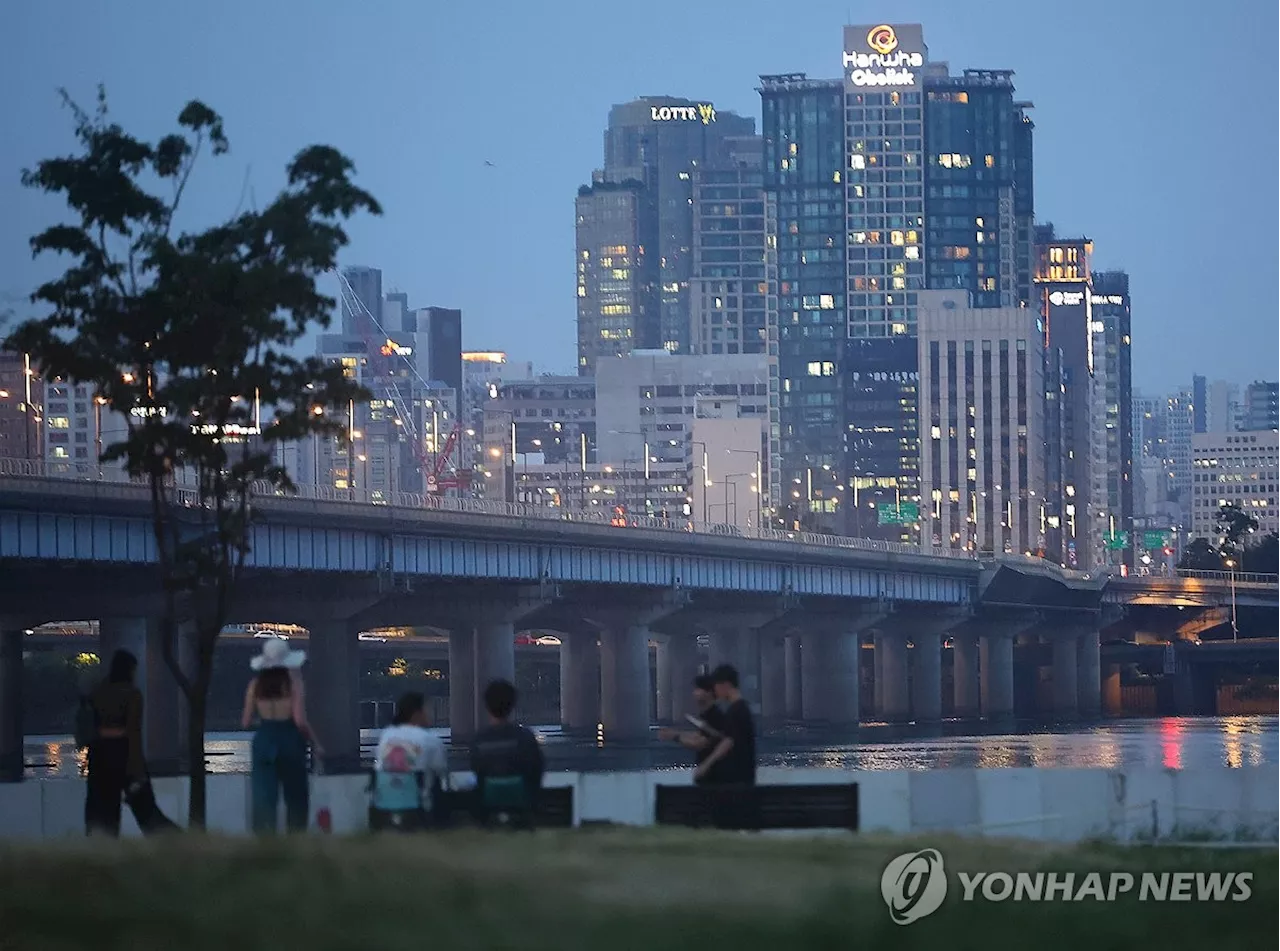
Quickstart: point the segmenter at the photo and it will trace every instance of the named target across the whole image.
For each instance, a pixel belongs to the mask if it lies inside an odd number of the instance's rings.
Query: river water
[[[764,734],[758,741],[758,764],[763,767],[825,767],[857,770],[1024,767],[1149,767],[1183,769],[1280,765],[1280,718],[1273,716],[1119,719],[1086,725],[1027,722],[983,730],[970,721],[951,721],[929,727],[865,725],[856,731],[823,731],[797,727]],[[674,744],[661,742],[612,744],[598,737],[567,735],[557,726],[533,727],[543,744],[549,770],[586,771],[687,767],[690,755]],[[26,775],[32,778],[83,774],[84,758],[68,736],[30,736],[25,741]],[[206,737],[207,763],[211,772],[248,772],[251,733],[209,733]],[[363,730],[362,751],[366,760],[371,754],[378,730]],[[454,768],[465,768],[465,750],[450,751]],[[434,731],[447,739],[448,729]]]

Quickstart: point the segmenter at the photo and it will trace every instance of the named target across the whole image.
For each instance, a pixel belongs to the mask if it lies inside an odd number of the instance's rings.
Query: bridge
[[[631,519],[619,527],[608,516],[523,505],[403,494],[373,501],[323,489],[258,500],[248,569],[230,620],[294,623],[310,631],[308,672],[316,725],[337,768],[358,759],[356,660],[359,631],[392,626],[430,627],[448,632],[451,728],[456,736],[470,735],[477,722],[478,684],[514,674],[514,632],[533,628],[560,632],[561,716],[564,726],[622,737],[647,734],[651,707],[650,643],[655,645],[658,718],[678,719],[689,710],[689,685],[700,664],[695,637],[708,634],[710,662],[732,662],[742,673],[745,692],[766,722],[787,718],[856,724],[863,655],[874,656],[875,713],[886,720],[937,719],[941,714],[941,657],[944,638],[953,650],[954,708],[960,716],[1004,716],[1013,710],[1012,643],[1038,639],[1052,643],[1056,711],[1093,716],[1099,709],[1099,632],[1111,578],[1073,572],[1022,556],[985,559],[869,540],[762,529],[748,537],[729,526],[694,527],[661,519]],[[148,749],[177,749],[182,707],[157,655],[160,608],[152,566],[156,557],[145,488],[119,480],[56,478],[24,464],[0,467],[0,774],[12,774],[14,750],[20,751],[20,631],[50,620],[99,619],[103,652],[126,645],[142,658],[148,698]],[[194,506],[195,493],[178,488],[179,500]]]

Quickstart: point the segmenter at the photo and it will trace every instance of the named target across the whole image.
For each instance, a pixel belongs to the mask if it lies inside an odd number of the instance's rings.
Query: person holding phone
[[[693,693],[697,715],[686,717],[693,729],[683,731],[665,727],[659,731],[660,738],[678,743],[694,752],[694,782],[698,785],[713,785],[719,780],[719,772],[714,764],[704,771],[702,767],[727,732],[724,713],[716,704],[714,684],[710,675],[700,675],[694,679]]]

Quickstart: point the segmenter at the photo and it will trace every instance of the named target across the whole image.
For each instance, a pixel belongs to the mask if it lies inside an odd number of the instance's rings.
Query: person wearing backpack
[[[432,817],[438,817],[444,790],[448,783],[447,755],[443,741],[426,729],[427,720],[425,696],[419,692],[408,692],[399,698],[392,724],[381,731],[370,783],[370,828],[374,831],[414,832],[429,828]]]
[[[475,797],[475,816],[480,825],[527,829],[532,827],[544,770],[544,756],[532,731],[511,721],[517,697],[515,686],[504,680],[494,680],[486,687],[483,700],[491,723],[476,734],[471,749],[471,765],[476,778]]]
[[[88,775],[84,814],[87,835],[119,836],[122,806],[127,790],[147,781],[142,744],[143,696],[134,682],[138,659],[128,650],[116,650],[112,656],[107,677],[82,699],[76,722],[76,743],[87,748]]]

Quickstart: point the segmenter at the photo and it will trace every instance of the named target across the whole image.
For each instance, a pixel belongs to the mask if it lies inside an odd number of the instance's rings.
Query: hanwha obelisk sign
[[[923,68],[929,63],[921,24],[882,24],[845,26],[844,38],[843,69],[847,88],[865,92],[880,90],[917,90],[923,88]]]

